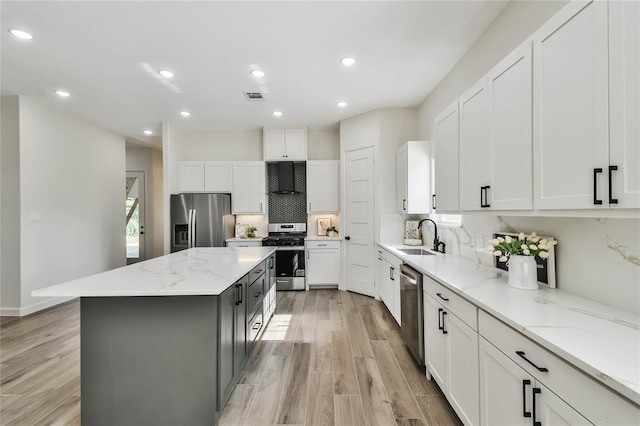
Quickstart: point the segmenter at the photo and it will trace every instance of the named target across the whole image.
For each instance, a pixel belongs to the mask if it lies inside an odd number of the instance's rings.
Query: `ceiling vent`
[[[258,92],[244,92],[245,97],[250,101],[264,101],[264,98],[262,93]]]

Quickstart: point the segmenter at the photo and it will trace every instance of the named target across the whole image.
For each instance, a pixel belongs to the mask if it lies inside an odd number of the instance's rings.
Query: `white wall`
[[[19,98],[15,96],[2,96],[1,101],[0,172],[1,177],[0,184],[0,289],[0,309],[18,311],[20,307],[20,195],[19,187],[20,171],[19,136]]]
[[[491,258],[481,250],[476,251],[474,246],[475,236],[480,233],[486,243],[494,231],[510,231],[536,232],[556,237],[559,241],[557,248],[557,287],[627,310],[640,313],[640,219],[622,219],[519,217],[503,217],[487,214],[477,215],[463,214],[461,228],[440,227],[440,233],[447,244],[448,252],[459,254],[479,262],[491,263]],[[419,106],[419,139],[431,140],[434,117],[454,101],[469,87],[477,81],[499,61],[528,37],[542,24],[565,5],[565,1],[515,1],[510,3],[475,44]],[[431,242],[431,226],[426,239]]]
[[[162,156],[161,151],[150,148],[127,147],[126,152],[126,171],[139,171],[144,172],[145,180],[145,216],[144,220],[145,228],[145,251],[147,259],[163,255],[163,248],[162,207],[162,202],[158,203],[156,199],[158,196],[162,201]],[[155,217],[160,215],[160,221]]]
[[[124,199],[125,195],[125,138],[86,121],[71,116],[21,96],[19,101],[20,153],[20,235],[21,315],[52,305],[55,301],[30,296],[34,290],[125,265]]]

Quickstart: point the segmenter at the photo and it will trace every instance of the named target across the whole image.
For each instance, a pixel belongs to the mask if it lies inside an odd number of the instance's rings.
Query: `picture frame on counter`
[[[535,260],[537,265],[537,280],[539,285],[545,287],[553,289],[556,288],[555,251],[556,246],[552,246],[548,251],[549,255],[548,259],[543,259],[538,256],[535,256]],[[508,271],[507,262],[503,262],[499,261],[499,256],[494,256],[493,265],[495,268]],[[511,237],[517,239],[519,234],[518,233],[500,232],[493,232],[493,239],[500,237],[510,236]],[[548,239],[555,238],[547,236],[540,236],[540,239]]]
[[[326,229],[331,226],[331,218],[318,218],[317,221],[317,236],[325,236],[326,234]]]

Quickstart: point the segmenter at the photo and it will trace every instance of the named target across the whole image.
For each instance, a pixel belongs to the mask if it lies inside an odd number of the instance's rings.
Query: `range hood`
[[[295,190],[294,163],[289,161],[284,162],[277,162],[278,170],[278,187],[274,193],[279,194],[294,194],[300,192]]]

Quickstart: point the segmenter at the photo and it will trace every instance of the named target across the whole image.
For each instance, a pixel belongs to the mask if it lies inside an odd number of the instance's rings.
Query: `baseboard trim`
[[[54,298],[48,299],[42,301],[25,307],[17,308],[0,308],[0,316],[15,317],[27,316],[31,314],[48,308],[54,306],[67,302],[74,299],[74,297],[62,297],[58,298]]]

